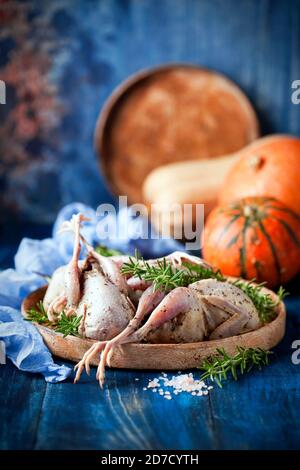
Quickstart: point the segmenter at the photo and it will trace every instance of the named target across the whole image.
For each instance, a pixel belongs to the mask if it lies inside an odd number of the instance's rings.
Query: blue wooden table
[[[63,383],[47,384],[42,377],[18,371],[11,363],[0,367],[0,449],[123,449],[278,449],[300,449],[300,407],[300,366],[292,363],[292,343],[300,337],[300,297],[298,293],[299,277],[287,287],[291,294],[286,300],[288,314],[287,331],[284,339],[275,350],[269,366],[260,371],[254,371],[237,382],[229,379],[220,390],[216,384],[208,396],[198,397],[183,393],[168,400],[149,390],[144,390],[150,378],[157,377],[160,372],[117,370],[108,370],[105,388],[101,391],[95,377],[95,368],[89,378],[84,372],[80,382],[74,385],[71,378]],[[11,263],[14,250],[10,249],[7,261]],[[38,237],[40,232],[37,228],[31,235]],[[199,371],[192,371],[196,377],[200,376]]]
[[[291,342],[300,337],[300,298],[288,302],[289,317],[287,334],[280,346],[276,348],[271,364],[262,371],[254,372],[236,382],[229,380],[220,390],[216,385],[208,396],[198,397],[183,393],[168,400],[150,391],[143,391],[149,379],[158,375],[151,372],[108,370],[106,388],[101,392],[95,378],[94,370],[90,377],[84,375],[79,383],[74,385],[71,379],[64,383],[48,384],[40,377],[20,372],[10,364],[0,368],[0,446],[4,449],[194,449],[300,449],[299,407],[300,393],[300,365],[293,365],[291,359]]]
[[[5,198],[1,199],[1,220],[6,220],[1,233],[0,268],[11,266],[17,243],[24,235],[41,238],[50,233],[50,225],[58,209],[69,201],[80,200],[93,206],[112,199],[99,174],[92,142],[92,135],[98,112],[105,99],[116,85],[130,74],[141,68],[168,62],[182,61],[210,67],[224,73],[238,83],[250,97],[258,113],[263,133],[284,132],[300,135],[300,107],[291,103],[291,82],[300,78],[300,2],[296,0],[143,0],[110,0],[78,1],[76,9],[73,2],[33,1],[24,2],[31,8],[26,21],[34,26],[23,30],[30,36],[19,44],[19,55],[26,41],[35,41],[36,50],[47,41],[54,42],[55,52],[51,59],[49,75],[56,86],[57,103],[52,104],[56,119],[51,130],[51,138],[43,142],[38,135],[24,144],[25,155],[14,154],[15,135],[9,147],[12,153],[1,155],[0,185],[5,185]],[[196,397],[182,394],[169,401],[143,388],[154,373],[134,371],[108,371],[106,389],[101,392],[93,374],[89,379],[85,374],[80,383],[74,386],[72,380],[58,384],[46,384],[41,377],[20,372],[10,364],[0,368],[0,448],[7,449],[290,449],[300,448],[300,366],[291,362],[292,342],[300,337],[300,300],[297,280],[291,288],[293,295],[287,299],[288,317],[286,338],[276,349],[271,365],[262,371],[252,373],[238,382],[230,381],[220,390],[216,385],[208,397]],[[0,72],[18,55],[11,55],[16,45],[16,30],[12,28],[11,37],[0,38]],[[12,86],[9,90],[9,108],[0,107],[0,119],[14,104],[15,94]],[[40,15],[43,20],[39,27],[36,22]]]

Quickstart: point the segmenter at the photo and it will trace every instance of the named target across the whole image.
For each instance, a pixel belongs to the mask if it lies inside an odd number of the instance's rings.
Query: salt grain
[[[144,390],[150,389],[154,392],[158,391],[159,395],[169,400],[172,399],[172,395],[177,395],[183,392],[189,393],[193,396],[199,396],[208,395],[209,391],[213,389],[212,385],[207,386],[204,381],[194,378],[192,373],[182,374],[178,371],[178,375],[169,378],[165,372],[162,372],[158,378],[150,379],[148,385]]]
[[[156,378],[152,380],[149,380],[148,387],[149,388],[157,388],[159,385],[159,380]]]

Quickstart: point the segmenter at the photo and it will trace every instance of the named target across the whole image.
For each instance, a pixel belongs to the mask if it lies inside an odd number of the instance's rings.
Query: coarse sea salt
[[[173,395],[177,395],[183,392],[189,393],[193,396],[199,396],[208,395],[209,391],[213,389],[212,385],[207,386],[203,380],[197,379],[194,378],[192,373],[187,374],[183,374],[178,371],[178,375],[168,378],[167,374],[163,373],[158,377],[153,379],[149,379],[148,386],[143,388],[143,390],[147,390],[152,389],[153,393],[154,392],[158,391],[159,395],[160,395],[169,400],[171,400]]]

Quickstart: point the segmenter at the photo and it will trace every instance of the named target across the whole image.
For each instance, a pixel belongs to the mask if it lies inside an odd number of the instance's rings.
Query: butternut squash
[[[152,213],[156,220],[160,220],[161,227],[166,226],[170,223],[168,213],[169,208],[175,203],[182,205],[185,204],[204,204],[205,216],[216,206],[218,197],[219,190],[229,170],[235,162],[238,154],[232,154],[226,156],[200,160],[194,160],[170,164],[161,166],[152,171],[146,178],[143,185],[143,197],[148,205],[155,204],[151,209]],[[170,224],[175,228],[176,222]],[[158,226],[154,220],[154,225]],[[193,213],[192,218],[196,215]]]

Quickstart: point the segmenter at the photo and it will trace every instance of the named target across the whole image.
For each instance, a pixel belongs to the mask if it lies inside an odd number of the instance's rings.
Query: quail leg
[[[74,243],[72,259],[71,260],[67,267],[65,275],[65,292],[67,299],[67,304],[69,308],[73,310],[78,304],[80,297],[80,271],[78,265],[79,258],[81,249],[80,238],[80,232],[81,222],[87,219],[81,214],[77,214],[73,216],[71,221],[62,225],[61,232],[65,231],[70,230],[74,231],[75,236]]]
[[[90,374],[90,363],[93,358],[94,357],[101,352],[104,347],[106,343],[105,341],[101,342],[98,342],[93,345],[84,355],[80,361],[75,365],[74,369],[76,373],[74,380],[74,384],[78,382],[84,369],[85,368],[88,375]]]
[[[186,313],[192,309],[197,301],[193,292],[191,292],[187,287],[178,287],[169,293],[153,311],[145,324],[128,338],[128,342],[138,342],[145,338],[150,331],[155,330],[168,321],[172,319],[181,313]]]
[[[187,288],[181,287],[173,290],[165,297],[162,300],[152,312],[146,323],[138,330],[133,331],[122,338],[122,344],[133,342],[139,342],[152,330],[154,330],[180,313],[187,313],[191,308],[191,304],[194,300],[194,295]],[[105,368],[106,356],[102,357],[98,368],[97,375],[101,389],[103,387],[105,376]],[[145,305],[149,305],[148,300]],[[146,290],[144,294],[148,293]],[[108,349],[107,354],[110,353]]]
[[[104,273],[115,285],[119,287],[120,291],[126,294],[128,293],[128,288],[126,283],[126,279],[121,275],[120,270],[120,262],[116,261],[114,261],[113,257],[106,257],[100,254],[96,251],[94,249],[81,234],[80,239],[85,246],[87,250],[89,255],[96,260],[97,260],[100,266]]]
[[[65,294],[61,294],[61,295],[53,300],[50,304],[47,310],[47,314],[48,318],[51,322],[55,322],[56,318],[55,314],[62,312],[62,311],[66,305],[67,301],[67,296],[66,298]]]
[[[80,242],[80,230],[81,222],[87,219],[81,214],[77,214],[72,217],[71,221],[65,221],[62,225],[60,232],[71,231],[75,233],[75,237],[73,251],[72,259],[66,267],[63,276],[63,289],[59,296],[52,301],[47,309],[47,314],[50,321],[56,321],[55,313],[59,313],[64,309],[67,316],[76,314],[76,308],[80,299],[80,271],[78,265],[81,247]]]
[[[159,291],[154,291],[152,286],[143,293],[141,298],[135,315],[126,328],[118,335],[110,341],[104,341],[95,343],[85,354],[80,362],[74,367],[77,371],[74,382],[78,381],[84,368],[85,368],[88,374],[90,371],[90,363],[93,358],[102,351],[104,355],[100,361],[97,372],[97,378],[101,379],[103,385],[104,379],[104,372],[107,355],[113,346],[126,342],[126,338],[132,334],[139,326],[145,316],[151,312],[162,299],[165,294]],[[107,351],[103,351],[107,346]]]
[[[108,356],[110,352],[111,354],[113,348],[120,345],[124,343],[129,336],[136,331],[145,317],[147,315],[153,311],[160,303],[164,299],[165,293],[159,290],[155,291],[153,290],[153,286],[150,286],[142,295],[140,299],[138,307],[135,315],[126,328],[118,335],[114,338],[107,342],[103,351],[101,355],[100,361],[97,372],[97,379],[99,380],[100,386],[103,386],[105,375],[105,366],[108,362]]]

